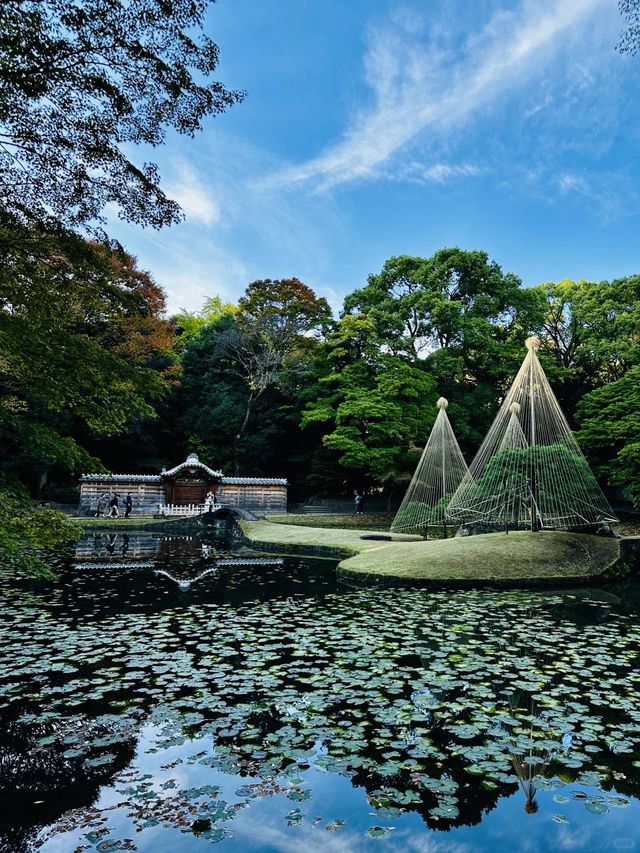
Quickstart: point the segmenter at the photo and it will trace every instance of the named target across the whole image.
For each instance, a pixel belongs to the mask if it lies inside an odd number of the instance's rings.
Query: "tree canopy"
[[[138,270],[132,257],[65,232],[63,236],[66,253],[62,254],[60,237],[56,238],[56,254],[43,252],[42,235],[34,235],[34,249],[27,257],[23,252],[5,253],[0,263],[0,445],[3,451],[1,466],[37,478],[54,465],[75,473],[94,460],[83,447],[82,435],[107,436],[122,432],[131,418],[154,417],[152,402],[165,394],[173,378],[172,325],[163,318],[164,294],[147,274]]]
[[[117,0],[9,0],[0,6],[0,199],[3,214],[24,223],[37,222],[74,227],[96,221],[108,203],[116,206],[120,216],[127,221],[157,227],[179,220],[180,207],[163,193],[157,168],[152,163],[135,163],[131,158],[131,145],[159,146],[165,139],[168,128],[190,136],[200,129],[204,117],[221,112],[244,97],[244,93],[228,90],[219,82],[210,79],[219,62],[218,46],[200,31],[211,0],[143,0],[133,3]]]
[[[618,45],[618,49],[623,53],[634,55],[640,52],[640,0],[619,0],[618,5],[620,11],[625,21],[625,28],[622,33]]]
[[[412,366],[397,355],[383,351],[377,338],[375,321],[366,314],[347,314],[335,325],[319,355],[320,369],[315,384],[307,387],[305,395],[309,400],[302,413],[302,427],[321,423],[327,427],[322,439],[323,446],[337,454],[337,462],[352,475],[360,488],[377,484],[392,486],[407,480],[407,470],[416,462],[411,458],[415,440],[425,440],[433,420],[432,412],[436,397],[436,382],[421,366]]]
[[[579,442],[591,461],[595,470],[604,481],[628,488],[633,497],[635,506],[640,509],[640,365],[636,364],[628,370],[624,376],[585,395],[578,405],[578,418],[580,425],[578,436]]]
[[[135,435],[140,441],[135,453],[136,465],[162,446],[149,429],[161,400],[177,381],[179,353],[172,348],[176,325],[164,319],[164,292],[101,228],[107,206],[128,222],[158,228],[181,219],[179,205],[164,194],[156,165],[135,159],[136,146],[158,147],[170,131],[193,136],[207,116],[220,113],[245,97],[212,78],[220,58],[217,46],[202,30],[210,0],[8,0],[0,4],[0,372],[0,471],[18,473],[34,494],[40,494],[48,477],[61,478],[108,464],[119,454],[109,441],[121,434],[123,447]],[[29,563],[29,549],[53,541],[60,541],[58,516],[42,514],[9,491],[3,501],[17,518],[14,524],[6,514],[0,518],[0,547],[5,560],[19,560],[19,539],[24,539],[23,557]],[[30,522],[43,536],[27,533]]]

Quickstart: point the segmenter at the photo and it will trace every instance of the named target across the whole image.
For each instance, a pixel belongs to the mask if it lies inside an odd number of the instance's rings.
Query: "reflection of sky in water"
[[[635,850],[640,804],[636,798],[640,768],[634,768],[640,719],[636,673],[638,585],[592,593],[428,593],[412,591],[358,591],[336,586],[331,561],[266,558],[263,563],[246,554],[216,548],[217,571],[204,574],[211,563],[198,556],[164,564],[173,579],[145,567],[101,566],[98,571],[62,568],[59,582],[24,586],[8,596],[0,621],[8,671],[23,660],[24,684],[0,673],[0,748],[22,751],[32,776],[20,782],[25,791],[0,818],[0,830],[18,814],[20,848],[1,848],[12,853],[71,853],[86,844],[86,850],[193,851],[209,849],[220,836],[218,849],[256,853],[389,850],[431,853],[464,851]],[[537,783],[535,814],[525,813],[526,798],[513,771],[511,748],[521,756],[558,754],[561,766],[541,767],[553,784]],[[534,729],[541,730],[540,703],[553,694],[556,666],[564,695],[557,694],[557,717],[546,718],[553,732],[534,735],[557,745],[531,750],[528,745],[533,668],[547,685],[534,704]],[[491,715],[491,737],[503,746],[496,764],[509,783],[491,775],[491,755],[482,752],[482,714]],[[80,788],[60,799],[48,782],[54,766],[76,780]],[[210,804],[211,838],[193,835],[192,823],[207,817],[203,804]],[[588,774],[608,763],[614,771],[601,791]],[[446,806],[449,796],[460,816],[453,821],[434,817],[434,807]],[[495,715],[519,717],[519,734],[495,723]],[[568,743],[567,731],[587,733],[594,726],[592,739]],[[453,784],[448,793],[437,793],[425,777]],[[192,794],[200,786],[220,786],[216,796]],[[596,815],[585,807],[590,797],[608,809]],[[148,824],[159,805],[167,826]],[[42,691],[37,703],[21,701],[20,694]],[[184,591],[174,579],[202,577]],[[45,726],[40,721],[52,710],[61,715]],[[49,817],[38,822],[38,800]],[[368,835],[373,827],[383,828],[383,838]],[[616,801],[616,780],[627,805]],[[617,694],[602,684],[614,678]],[[41,825],[38,846],[29,848]],[[31,680],[28,670],[43,667]]]
[[[640,803],[633,799],[626,808],[614,808],[605,816],[586,813],[582,801],[572,799],[571,794],[575,790],[591,795],[601,794],[596,788],[586,788],[573,784],[537,793],[539,811],[531,816],[523,813],[524,798],[520,792],[499,799],[497,808],[486,814],[479,825],[453,828],[443,834],[427,829],[418,813],[408,813],[392,820],[380,819],[367,801],[365,791],[343,776],[310,769],[296,775],[304,781],[299,787],[312,793],[310,799],[302,803],[293,802],[282,792],[255,797],[230,820],[220,824],[230,832],[217,849],[261,853],[353,853],[372,850],[414,851],[418,853],[469,853],[481,851],[526,851],[530,853],[546,853],[550,851],[633,851],[639,849],[637,829],[640,818]],[[156,786],[169,779],[182,789],[213,785],[221,787],[217,799],[232,805],[248,802],[246,797],[235,795],[239,787],[261,783],[261,778],[227,774],[197,763],[187,764],[188,757],[203,751],[212,752],[213,738],[207,737],[149,754],[155,743],[153,727],[147,726],[142,729],[133,764],[140,774],[151,774]],[[211,849],[211,842],[177,830],[151,827],[138,834],[126,817],[127,809],[117,808],[123,797],[118,792],[124,785],[101,788],[96,804],[99,809],[109,810],[108,826],[114,828],[108,838],[119,839],[132,838],[140,853],[167,851],[178,853]],[[55,836],[40,848],[45,853],[70,853],[79,843],[82,835],[76,831]],[[287,815],[297,806],[306,818],[299,826],[287,826]],[[383,838],[369,838],[368,831],[373,825],[389,829]],[[552,798],[557,794],[568,796],[568,802],[557,804]],[[161,768],[180,758],[185,762],[167,770]],[[563,814],[569,823],[555,823],[554,816]],[[328,831],[335,821],[344,821],[344,825]],[[282,786],[287,786],[287,777],[279,777]]]

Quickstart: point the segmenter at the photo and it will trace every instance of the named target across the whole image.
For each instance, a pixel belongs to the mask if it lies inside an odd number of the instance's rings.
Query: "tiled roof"
[[[223,476],[221,480],[221,485],[287,485],[287,478],[274,478],[252,477],[225,477]]]
[[[103,559],[102,561],[96,560],[80,562],[74,562],[72,567],[79,569],[94,569],[106,563],[109,563],[123,569],[128,568],[153,568],[156,563],[149,561],[131,561],[129,562],[117,560],[115,554],[113,560]]]
[[[216,477],[222,477],[222,472],[211,469],[199,460],[197,454],[193,453],[188,456],[186,460],[173,468],[162,472],[162,477],[172,476],[178,473],[186,467],[198,467],[204,470],[209,476]]]
[[[124,474],[94,473],[80,475],[80,481],[114,482],[145,482],[162,483],[162,477],[158,475]]]

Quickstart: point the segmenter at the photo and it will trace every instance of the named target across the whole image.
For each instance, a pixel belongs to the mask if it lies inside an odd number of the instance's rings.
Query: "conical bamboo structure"
[[[569,529],[617,521],[585,459],[550,387],[536,353],[540,343],[535,337],[526,341],[528,353],[506,397],[466,476],[451,499],[447,511],[448,521],[458,523],[477,523],[498,528]]]
[[[439,412],[413,477],[391,527],[393,532],[422,531],[431,526],[442,528],[445,523],[444,512],[449,499],[456,490],[469,470],[463,457],[446,413],[448,402],[444,397],[437,401]]]

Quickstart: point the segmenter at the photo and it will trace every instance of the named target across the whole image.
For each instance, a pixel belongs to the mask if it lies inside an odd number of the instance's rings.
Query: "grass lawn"
[[[268,521],[244,522],[240,524],[247,537],[267,550],[282,548],[312,555],[315,548],[337,549],[354,554],[340,563],[337,573],[346,579],[422,582],[514,582],[564,582],[574,580],[578,583],[605,571],[618,558],[618,540],[593,535],[543,531],[535,533],[524,531],[503,532],[441,540],[425,541],[418,537],[392,533],[393,541],[359,539],[364,530],[287,524]]]
[[[292,514],[285,516],[270,516],[268,520],[273,523],[318,528],[335,528],[388,532],[395,515],[365,515],[348,515],[344,514],[334,515],[302,515]]]
[[[508,534],[502,532],[441,540],[391,544],[367,554],[361,554],[343,561],[339,566],[340,571],[354,576],[373,574],[389,579],[486,581],[551,580],[584,579],[601,573],[618,558],[618,540],[589,535],[546,531],[534,533],[527,531],[514,531]]]
[[[420,537],[403,534],[386,534],[393,537],[392,543],[375,540],[364,540],[359,538],[361,534],[371,533],[371,530],[318,527],[278,523],[273,523],[269,521],[240,521],[240,525],[247,538],[263,545],[297,546],[298,552],[303,554],[305,546],[310,546],[306,553],[312,555],[315,547],[341,549],[346,553],[358,553],[398,542],[420,541]]]

